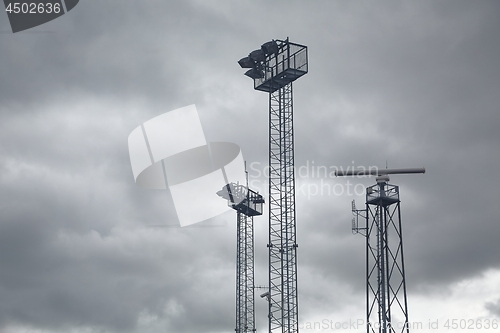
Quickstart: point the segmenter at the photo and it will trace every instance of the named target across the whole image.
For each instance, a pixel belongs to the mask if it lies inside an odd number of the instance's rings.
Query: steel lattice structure
[[[268,293],[269,309],[269,333],[298,333],[297,251],[295,207],[294,141],[293,122],[293,105],[292,82],[308,72],[307,46],[292,43],[287,39],[283,41],[276,40],[263,44],[260,49],[252,52],[238,62],[242,68],[251,68],[244,74],[254,79],[254,89],[269,93],[269,241],[268,245],[269,253],[269,289]]]
[[[237,244],[236,267],[236,333],[247,333],[256,331],[255,324],[254,267],[254,245],[253,216],[262,215],[262,208],[264,201],[261,195],[251,190],[246,186],[232,183],[226,185],[221,191],[217,192],[218,195],[228,200],[228,205],[237,211]]]
[[[408,321],[408,313],[405,275],[399,192],[399,187],[385,182],[379,182],[378,184],[367,188],[366,201],[366,210],[352,210],[357,216],[365,215],[366,226],[363,230],[366,237],[366,306],[367,332],[379,333],[394,332],[409,332]],[[361,231],[357,226],[352,231]]]
[[[408,307],[404,260],[402,227],[400,206],[399,187],[388,183],[389,179],[388,174],[415,173],[425,173],[425,168],[416,168],[414,169],[395,169],[377,170],[373,173],[363,171],[341,172],[337,175],[364,175],[371,174],[382,175],[377,178],[377,184],[366,188],[366,207],[362,210],[357,210],[354,200],[352,204],[352,211],[354,215],[352,222],[352,233],[360,233],[366,237],[366,325],[367,333],[409,333]],[[359,217],[366,223],[363,227],[359,227]]]
[[[254,285],[254,248],[253,225],[253,217],[238,211],[237,216],[237,245],[236,295],[236,326],[235,331],[239,333],[255,332],[255,308]]]
[[[270,94],[269,169],[269,280],[270,291],[269,314],[269,332],[298,332],[297,256],[295,202],[294,151],[293,126],[292,82]]]

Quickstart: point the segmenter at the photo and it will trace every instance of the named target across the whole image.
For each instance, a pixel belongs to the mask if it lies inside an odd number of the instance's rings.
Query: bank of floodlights
[[[276,41],[272,40],[272,41],[264,43],[261,48],[250,52],[248,56],[243,58],[238,61],[239,65],[243,68],[249,68],[245,75],[253,79],[264,78],[265,66],[265,61],[267,56],[277,54],[279,49],[278,45]]]

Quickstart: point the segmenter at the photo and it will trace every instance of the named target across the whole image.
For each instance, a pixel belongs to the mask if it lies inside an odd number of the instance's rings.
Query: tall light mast
[[[247,186],[233,183],[228,184],[221,190],[217,192],[218,195],[228,200],[228,206],[237,211],[237,241],[236,276],[236,333],[251,333],[256,331],[255,324],[254,267],[254,251],[253,216],[262,215],[264,199],[261,195],[249,189],[247,180]]]
[[[377,175],[376,184],[366,188],[366,209],[358,210],[353,199],[352,206],[352,211],[354,215],[352,222],[352,230],[354,234],[360,233],[366,237],[366,327],[367,333],[409,333],[407,295],[404,260],[402,228],[400,207],[399,186],[389,184],[389,174],[425,173],[425,168],[411,168],[407,169],[361,170],[337,171],[335,176],[356,176]],[[359,223],[359,217],[365,220],[365,225],[360,228]]]
[[[307,46],[291,43],[288,38],[284,40],[273,40],[262,45],[260,49],[253,51],[246,57],[238,61],[241,67],[250,69],[244,74],[254,80],[254,89],[269,93],[269,241],[268,245],[269,253],[269,291],[268,297],[269,303],[269,333],[298,333],[297,252],[295,206],[294,142],[292,82],[308,72]]]

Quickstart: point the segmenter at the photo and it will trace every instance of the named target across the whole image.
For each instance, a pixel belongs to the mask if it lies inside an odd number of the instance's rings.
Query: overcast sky
[[[157,115],[195,103],[207,140],[238,143],[249,166],[250,181],[257,190],[265,191],[263,172],[268,156],[268,95],[257,91],[236,62],[268,40],[286,38],[309,47],[309,73],[294,83],[296,166],[304,171],[297,180],[298,270],[301,332],[364,332],[365,327],[308,329],[306,325],[324,320],[343,323],[365,318],[364,237],[351,234],[351,201],[364,206],[362,188],[375,184],[374,178],[352,179],[312,175],[313,167],[427,167],[425,175],[393,175],[390,182],[400,186],[410,322],[422,322],[424,327],[413,332],[434,332],[427,323],[438,321],[442,331],[446,320],[500,320],[500,174],[500,3],[496,1],[240,1],[192,0],[180,1],[82,0],[71,12],[36,28],[12,34],[6,13],[0,15],[0,333],[231,332],[235,327],[235,214],[231,211],[212,219],[205,227],[180,228],[169,191],[140,189],[134,182],[126,140],[133,129]],[[255,218],[256,285],[267,285],[267,207],[265,216]],[[257,297],[257,331],[267,332],[267,303]]]

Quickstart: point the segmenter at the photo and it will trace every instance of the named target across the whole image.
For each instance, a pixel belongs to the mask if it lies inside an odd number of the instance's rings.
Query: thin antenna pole
[[[249,175],[248,173],[246,159],[244,162],[245,173],[246,175],[246,186],[248,190],[249,187]]]

